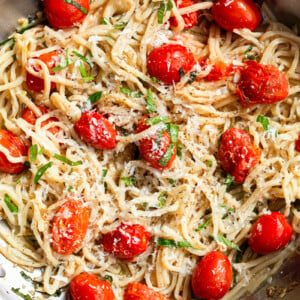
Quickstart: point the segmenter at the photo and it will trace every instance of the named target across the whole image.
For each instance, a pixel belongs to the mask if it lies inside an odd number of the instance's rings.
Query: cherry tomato
[[[182,15],[182,17],[184,21],[185,24],[184,29],[189,29],[197,25],[198,23],[198,19],[200,15],[200,11],[196,11],[198,12],[193,12],[188,14]],[[175,0],[175,5],[176,3],[177,8],[183,8],[188,7],[192,5],[197,4],[198,2],[194,0]],[[171,17],[170,20],[171,27],[172,26],[177,27],[178,25],[177,19],[175,17]],[[179,1],[179,5],[178,3]]]
[[[195,63],[193,55],[186,47],[179,45],[170,44],[168,45],[164,45],[155,49],[151,51],[147,59],[147,65],[149,73],[152,77],[155,77],[161,81],[166,84],[172,84],[180,81],[181,77],[192,69]]]
[[[81,138],[83,140],[87,143],[94,147],[94,148],[99,149],[107,150],[115,148],[118,142],[117,138],[118,134],[113,126],[105,117],[98,113],[93,111],[85,111],[82,115],[79,121],[74,125],[74,129]]]
[[[246,28],[253,31],[257,28],[261,21],[261,16],[258,7],[254,4],[252,0],[217,0],[214,4],[212,8],[212,15],[215,21],[224,29],[228,31],[232,31],[235,29],[241,29]]]
[[[124,300],[167,300],[167,298],[150,288],[145,285],[138,282],[130,282],[125,292],[124,296]]]
[[[90,9],[89,0],[73,0],[72,2],[76,3],[76,5],[70,3],[66,3],[66,1],[60,0],[44,0],[45,13],[49,22],[52,27],[57,29],[61,29],[74,26],[80,23],[82,23]]]
[[[171,143],[171,137],[169,133],[165,130],[164,130],[161,137],[159,141],[157,141],[158,132],[153,136],[140,140],[139,144],[139,148],[141,155],[145,161],[150,162],[151,166],[157,169],[166,169],[171,168],[172,164],[176,157],[177,147],[175,143],[172,155],[166,166],[161,166],[159,163],[160,159],[164,156],[168,148]],[[146,120],[141,120],[138,126],[137,132],[141,132],[151,127],[146,124]]]
[[[287,221],[284,215],[278,212],[273,212],[270,214],[266,214],[260,217],[253,225],[250,232],[249,242],[248,240],[249,245],[253,251],[259,254],[268,254],[279,250],[286,246],[289,242],[292,236],[293,231],[291,225]]]
[[[6,130],[0,129],[0,145],[8,150],[11,156],[16,157],[18,157],[27,156],[28,150],[27,148],[21,139],[21,138]],[[4,153],[0,151],[0,171],[6,172],[7,173],[14,174],[22,172],[26,167],[25,167],[24,163],[13,163],[9,161]]]
[[[37,118],[33,111],[26,107],[23,112],[22,117],[24,120],[33,125],[35,125]],[[58,119],[54,117],[52,117],[46,120],[41,123],[41,127],[43,127],[49,124],[49,123],[58,121]],[[52,134],[55,135],[59,134],[60,128],[56,126],[57,127],[52,127],[47,130]],[[36,105],[39,109],[42,114],[43,115],[47,113],[48,113],[48,108],[44,107],[45,106]]]
[[[135,257],[146,251],[150,239],[150,235],[143,226],[136,224],[133,225],[121,224],[117,229],[111,232],[104,234],[101,241],[105,251],[110,253],[116,257],[133,263]]]
[[[296,149],[299,153],[300,151],[300,135],[297,141],[296,139],[295,146]]]
[[[289,87],[288,82],[285,76],[275,66],[271,65],[263,65],[258,63],[254,61],[245,61],[245,67],[241,69],[241,75],[240,80],[238,84],[237,92],[240,97],[242,104],[246,105],[258,103],[263,104],[269,104],[274,103],[280,101],[284,99],[288,96],[289,91]]]
[[[44,90],[44,80],[41,78],[35,76],[27,72],[26,77],[26,82],[29,89],[36,92],[40,92]],[[53,51],[49,53],[44,54],[38,57],[33,58],[38,59],[45,63],[47,65],[50,75],[52,75],[55,73],[50,70],[56,66],[57,56],[62,52],[57,50],[58,51]],[[50,91],[55,90],[56,86],[56,84],[52,82],[51,83]],[[36,71],[36,72],[41,70],[41,68],[36,66],[32,68]]]
[[[250,169],[252,168],[259,162],[261,154],[261,149],[256,148],[250,135],[246,131],[239,129],[234,128],[230,128],[222,135],[219,150],[219,157],[222,166],[225,171],[231,175],[234,176],[234,180],[238,182],[244,182],[248,174]]]
[[[63,255],[68,255],[74,252],[82,243],[85,237],[88,228],[89,222],[89,211],[82,201],[78,200],[73,200],[71,199],[64,203],[60,208],[56,214],[53,220],[52,230],[53,240],[53,247],[56,252]]]
[[[109,282],[104,280],[99,279],[96,275],[87,273],[82,273],[72,278],[70,285],[70,290],[73,300],[114,300],[114,294],[111,286]]]
[[[192,288],[195,295],[200,298],[207,299],[220,299],[226,294],[229,289],[231,285],[233,274],[231,265],[229,259],[225,255],[218,251],[210,252],[202,258],[196,267],[192,275]]]

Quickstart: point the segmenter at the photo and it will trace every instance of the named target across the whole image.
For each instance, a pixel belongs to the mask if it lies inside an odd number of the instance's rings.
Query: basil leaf
[[[183,148],[181,143],[178,143],[177,141],[177,153],[176,153],[179,158],[182,158],[182,148]]]
[[[253,47],[252,45],[250,46],[249,47],[244,53],[244,57],[245,56],[250,52],[252,51]]]
[[[178,72],[180,77],[181,78],[185,76],[185,73],[183,67],[181,67]]]
[[[74,188],[73,186],[69,186],[67,190],[69,191],[67,192],[71,192]]]
[[[147,98],[146,109],[148,114],[156,112],[157,109],[155,104],[154,101],[153,95],[151,89],[148,89],[147,94]]]
[[[34,180],[34,182],[36,185],[39,180],[41,178],[48,168],[50,168],[53,164],[53,162],[50,162],[46,164],[39,168],[36,174]]]
[[[10,38],[9,38],[0,43],[0,46],[2,46],[11,41],[13,41],[11,48],[12,51],[12,49],[15,44],[16,38],[14,37]]]
[[[170,11],[173,7],[173,5],[172,1],[168,0],[167,4],[166,5],[165,1],[161,1],[160,6],[158,13],[158,24],[163,24],[163,22],[164,16],[166,11]]]
[[[66,52],[66,59],[64,63],[64,64],[57,66],[51,69],[52,72],[56,72],[61,70],[67,67],[74,62],[70,61],[69,55],[69,51],[67,47]]]
[[[211,219],[210,217],[206,222],[196,228],[195,231],[197,232],[204,228],[210,223]]]
[[[96,92],[88,97],[89,102],[92,104],[94,104],[100,100],[102,96],[102,91],[98,91],[100,92]]]
[[[212,165],[212,161],[210,161],[207,160],[203,162],[205,163],[209,166],[207,167],[212,167],[213,163]]]
[[[249,52],[251,52],[253,48],[252,44],[244,53],[245,58],[250,60],[254,60],[254,61],[258,62],[258,61],[255,55],[249,54]]]
[[[124,93],[125,95],[135,97],[133,98],[138,98],[142,96],[142,94],[136,91],[132,91],[132,90],[126,88],[120,87],[120,92]]]
[[[8,194],[5,194],[4,199],[4,201],[9,209],[12,213],[18,213],[18,207],[13,204],[12,205],[11,199]]]
[[[236,210],[235,209],[224,204],[219,204],[220,207],[225,208],[230,212],[235,212]]]
[[[167,7],[167,11],[169,11],[173,8],[173,4],[171,0],[168,0]]]
[[[269,120],[268,118],[263,116],[259,115],[256,120],[257,122],[261,123],[265,131],[267,131],[270,125]]]
[[[80,62],[79,69],[82,79],[86,82],[96,79],[93,77],[88,75],[86,71],[82,62]]]
[[[217,234],[217,240],[222,243],[231,248],[233,248],[239,251],[241,251],[241,250],[238,245],[230,241],[226,238],[223,236],[219,234]]]
[[[158,164],[163,167],[165,167],[169,164],[168,163],[173,155],[174,148],[175,144],[171,142],[163,157],[159,160]]]
[[[36,160],[37,159],[38,151],[38,146],[39,145],[35,144],[31,146],[29,152],[29,161],[32,162]]]
[[[115,29],[123,29],[127,26],[128,22],[124,22],[124,23],[117,24],[112,27]]]
[[[22,293],[21,293],[19,288],[12,288],[11,290],[17,295],[25,300],[32,300],[31,296],[27,294],[28,295],[26,295]]]
[[[160,82],[160,80],[158,78],[154,77],[152,77],[152,80],[156,83]]]
[[[159,208],[163,208],[164,207],[167,200],[168,196],[166,192],[163,192],[159,194],[158,199],[159,203],[158,206]]]
[[[101,20],[100,19],[100,24],[104,24],[107,25],[108,24],[108,20],[107,22],[106,20],[103,16]]]
[[[185,241],[177,241],[179,242],[170,239],[160,238],[159,238],[157,242],[157,245],[166,247],[171,248],[181,248],[192,247],[189,242]]]
[[[86,15],[88,14],[88,10],[84,7],[80,5],[80,4],[75,1],[71,0],[64,0],[62,1],[68,4],[72,5],[78,9],[83,13]]]
[[[25,280],[32,283],[35,289],[41,286],[42,284],[42,283],[35,281],[23,271],[21,271],[20,274]]]
[[[146,124],[146,125],[150,125],[150,126],[158,124],[162,122],[166,123],[170,123],[171,121],[171,120],[163,116],[159,116],[155,117],[147,119]]]
[[[173,186],[176,187],[177,185],[177,184],[176,180],[172,179],[173,178],[168,178],[169,183]]]
[[[106,170],[105,168],[102,172],[102,178],[105,178],[108,172],[107,168]]]
[[[104,281],[108,281],[110,284],[111,286],[113,284],[113,280],[112,276],[108,275],[106,275],[102,278],[99,278]]]
[[[177,143],[178,139],[178,137],[179,127],[177,125],[173,124],[168,124],[167,127],[167,131],[170,135],[172,144],[173,143]]]
[[[28,19],[28,25],[20,28],[17,31],[17,33],[22,34],[26,31],[42,23],[43,19],[38,18],[34,18],[30,17]]]
[[[76,51],[75,50],[71,52],[78,57],[83,61],[89,65],[91,70],[93,66],[91,62],[88,61],[88,59]]]
[[[134,176],[130,177],[123,177],[119,178],[123,181],[124,181],[126,187],[128,187],[132,185],[135,186],[136,184],[136,177]]]
[[[81,160],[74,162],[70,160],[66,157],[62,156],[58,154],[54,154],[53,156],[54,158],[63,162],[69,165],[70,166],[74,166],[72,167],[76,166],[81,165],[84,163]]]
[[[229,191],[231,185],[234,179],[234,177],[229,174],[228,173],[225,181],[226,187],[226,191]]]
[[[190,84],[194,82],[197,76],[197,71],[192,71],[190,74],[190,78],[188,82],[188,84]]]
[[[45,148],[43,146],[38,153],[40,155],[42,155],[44,152]]]

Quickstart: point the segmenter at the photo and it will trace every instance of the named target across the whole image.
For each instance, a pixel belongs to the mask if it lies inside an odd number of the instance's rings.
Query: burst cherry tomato
[[[38,59],[45,63],[47,65],[50,75],[51,75],[55,74],[50,70],[56,66],[57,56],[62,52],[60,51],[52,51],[52,52],[44,54],[38,57],[37,57],[33,59]],[[26,77],[26,81],[27,85],[31,90],[36,92],[40,92],[44,90],[44,80],[31,74],[27,71]],[[51,85],[50,89],[51,91],[55,89],[56,88],[56,84],[52,82],[51,81]],[[33,67],[33,68],[36,72],[41,70],[41,68],[36,66],[37,67]]]
[[[215,21],[223,28],[228,31],[232,31],[235,29],[241,29],[246,28],[253,31],[257,28],[261,20],[261,16],[259,10],[252,0],[217,0],[214,4],[212,8],[212,15]]]
[[[297,141],[296,139],[295,146],[296,149],[299,153],[300,151],[300,135]]]
[[[53,220],[52,230],[53,240],[53,247],[56,252],[63,255],[68,255],[74,252],[82,243],[85,237],[88,228],[89,222],[89,211],[82,201],[78,200],[69,200],[60,207]]]
[[[226,294],[229,289],[231,285],[233,275],[232,270],[231,264],[227,257],[219,251],[212,251],[202,258],[196,267],[192,275],[192,288],[195,295],[200,298],[207,299],[220,299]]]
[[[241,76],[239,81],[238,86],[237,92],[241,99],[242,104],[245,105],[257,103],[264,104],[269,104],[274,103],[280,101],[284,99],[288,96],[289,90],[288,82],[285,76],[275,66],[271,65],[263,65],[258,63],[254,61],[245,61],[245,67],[241,69]]]
[[[182,15],[182,17],[184,21],[185,24],[184,29],[188,29],[193,27],[198,24],[198,20],[200,13],[200,11],[196,11],[198,12],[193,12],[188,14]],[[197,4],[198,2],[194,0],[175,0],[175,3],[178,8],[183,8],[188,7],[192,5]],[[175,17],[171,17],[170,20],[171,26],[177,27],[178,25],[177,19]],[[179,1],[179,5],[178,3]]]
[[[145,285],[138,282],[130,282],[125,292],[124,296],[124,300],[167,300],[167,298],[166,298],[157,292],[150,288]]]
[[[101,242],[104,248],[104,250],[121,259],[131,262],[133,262],[135,257],[146,251],[150,239],[150,235],[143,226],[136,224],[133,225],[121,224],[117,229],[111,232],[104,234],[102,238]]]
[[[0,129],[0,145],[8,150],[11,156],[16,157],[18,157],[27,156],[27,152],[28,152],[27,148],[21,139],[17,136],[10,132],[6,130]],[[22,172],[26,167],[23,163],[14,163],[9,161],[6,156],[3,152],[0,152],[0,171],[2,171],[7,173],[14,174]]]
[[[111,286],[109,282],[104,280],[99,279],[96,275],[87,273],[81,273],[73,278],[70,284],[70,290],[73,300],[114,300],[114,294]]]
[[[228,173],[233,176],[235,181],[240,182],[244,182],[248,174],[250,169],[252,168],[259,162],[261,154],[261,149],[256,148],[250,135],[246,131],[239,129],[234,128],[230,128],[222,135],[219,150],[219,156],[223,169]]]
[[[100,114],[96,112],[90,111],[85,111],[82,115],[79,121],[74,125],[74,129],[81,138],[81,139],[92,146],[97,149],[101,149],[106,150],[113,149],[117,145],[118,139],[117,141],[118,134],[113,126],[105,117]]]
[[[37,118],[33,111],[26,107],[23,112],[22,117],[24,120],[33,125],[35,125]],[[41,127],[43,127],[49,124],[50,123],[58,121],[58,119],[54,117],[52,117],[46,120],[41,123]],[[59,127],[55,126],[57,127],[52,127],[48,129],[49,132],[54,135],[57,135],[60,130]],[[43,115],[47,113],[48,113],[48,108],[44,107],[45,106],[36,105],[39,109],[42,114]]]
[[[149,73],[152,77],[155,77],[161,81],[166,84],[172,84],[180,81],[181,77],[192,69],[195,63],[193,55],[186,47],[179,45],[175,45],[172,44],[168,45],[164,45],[155,49],[151,51],[147,59],[147,65]]]
[[[53,28],[60,29],[71,27],[80,23],[82,23],[90,9],[89,0],[73,0],[72,3],[67,3],[67,1],[59,0],[44,0],[45,12],[48,20],[50,24]],[[72,4],[75,3],[76,5]]]
[[[153,136],[140,140],[139,144],[139,148],[141,155],[145,161],[149,162],[154,168],[159,169],[166,169],[171,168],[172,164],[176,157],[177,146],[178,145],[174,144],[174,148],[171,156],[166,166],[161,166],[159,163],[161,159],[165,154],[167,150],[171,143],[171,137],[169,133],[165,130],[164,130],[160,139],[157,141],[158,132]],[[141,120],[138,126],[137,132],[141,132],[151,127],[146,124],[146,120]]]
[[[253,251],[260,254],[268,254],[279,250],[286,246],[290,240],[292,236],[292,228],[290,224],[286,220],[285,216],[278,212],[273,212],[270,214],[266,214],[260,217],[253,225],[250,232],[249,242],[248,242]]]

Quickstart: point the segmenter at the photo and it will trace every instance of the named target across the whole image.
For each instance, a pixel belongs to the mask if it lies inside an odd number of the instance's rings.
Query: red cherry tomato
[[[241,99],[242,104],[246,105],[258,103],[263,104],[269,104],[274,103],[280,101],[284,99],[288,96],[289,91],[289,87],[288,82],[285,76],[275,66],[271,65],[263,65],[258,63],[254,61],[245,61],[245,67],[241,69],[241,75],[240,80],[238,84],[237,92]]]
[[[229,259],[225,255],[218,251],[212,251],[202,258],[196,267],[192,275],[192,288],[195,295],[200,298],[207,299],[220,299],[226,294],[229,289],[231,285],[233,274],[231,265]]]
[[[16,157],[28,156],[27,155],[28,150],[27,148],[21,139],[21,138],[6,130],[0,129],[0,145],[8,150],[11,156]],[[0,152],[0,171],[6,172],[7,173],[14,174],[22,172],[26,167],[23,163],[13,163],[8,160],[6,156],[3,152]]]
[[[73,300],[114,300],[114,294],[111,286],[109,282],[99,279],[96,275],[87,273],[81,273],[73,278],[70,284],[70,290]]]
[[[212,8],[212,15],[215,21],[224,29],[228,31],[232,31],[235,29],[241,29],[246,28],[253,31],[257,28],[261,21],[261,16],[258,7],[254,4],[252,0],[217,0],[214,4]]]
[[[44,90],[44,80],[31,74],[27,71],[26,78],[26,82],[29,89],[36,92],[40,92]],[[53,51],[49,53],[47,53],[33,59],[38,59],[45,63],[47,66],[49,70],[50,75],[51,75],[55,74],[50,70],[56,66],[57,56],[62,52],[57,50],[58,51]],[[55,89],[56,88],[56,84],[52,82],[51,81],[51,85],[50,89],[51,91]],[[39,67],[34,67],[32,68],[36,71],[40,71],[42,69]]]
[[[296,139],[295,146],[296,149],[299,153],[300,151],[300,135],[297,141]]]
[[[82,243],[85,237],[88,228],[89,222],[89,211],[82,201],[78,200],[69,200],[60,207],[53,220],[52,230],[53,240],[53,247],[56,252],[63,255],[68,255],[74,252]]]
[[[115,148],[118,142],[117,138],[118,134],[113,126],[105,117],[100,114],[96,112],[90,111],[85,111],[82,115],[79,121],[74,125],[74,129],[81,138],[83,140],[87,143],[94,147],[94,148],[99,149],[107,150]]]
[[[145,285],[138,282],[130,282],[125,292],[124,296],[124,300],[168,300],[168,299],[157,292],[150,288]]]
[[[261,154],[261,149],[256,148],[250,135],[246,131],[239,129],[234,128],[230,128],[222,135],[219,150],[219,157],[222,166],[225,171],[231,175],[234,176],[234,180],[238,182],[244,182],[248,174],[250,169],[252,168],[259,162]]]
[[[35,125],[37,118],[33,111],[26,107],[23,112],[22,117],[24,120],[33,125]],[[41,123],[41,127],[43,127],[49,124],[49,123],[58,121],[58,119],[54,117],[52,117],[46,120]],[[60,128],[56,126],[57,127],[52,127],[47,130],[52,134],[55,135],[59,134]],[[48,113],[48,108],[44,107],[45,106],[35,105],[38,107],[42,114],[43,115],[47,113]]]
[[[284,215],[278,212],[273,212],[270,214],[266,214],[260,217],[253,225],[250,232],[249,242],[248,240],[249,245],[253,251],[259,254],[268,254],[279,250],[286,246],[290,240],[292,236],[293,231],[291,225],[287,221]]]
[[[149,73],[152,77],[155,77],[161,81],[166,84],[172,84],[180,81],[181,77],[192,69],[195,63],[193,55],[186,47],[179,45],[175,45],[172,44],[168,45],[164,45],[155,49],[151,51],[147,59],[147,65]]]
[[[198,12],[193,12],[188,14],[182,15],[182,17],[184,21],[185,24],[184,29],[189,29],[197,25],[198,23],[198,19],[200,15],[200,11],[196,11]],[[177,8],[183,8],[188,7],[192,5],[197,4],[198,2],[194,0],[175,0],[175,5],[176,3]],[[178,22],[176,18],[171,16],[170,21],[171,26],[177,27],[178,26]],[[178,3],[179,1],[179,5]]]
[[[74,3],[77,3],[77,5],[67,3],[62,0],[44,0],[45,11],[47,18],[49,22],[52,27],[57,29],[61,29],[74,26],[80,23],[82,23],[90,9],[89,0],[73,0]]]
[[[104,234],[102,238],[101,242],[105,251],[110,253],[116,257],[133,263],[135,257],[146,251],[150,239],[150,235],[143,226],[136,224],[133,225],[121,224],[117,229],[111,232]]]
[[[139,148],[141,155],[145,161],[150,162],[151,166],[157,169],[166,169],[171,168],[172,164],[176,157],[177,147],[175,143],[172,155],[168,163],[165,167],[160,165],[159,164],[160,159],[164,156],[168,148],[171,143],[171,138],[169,133],[165,130],[164,130],[158,144],[156,140],[157,140],[158,131],[156,135],[140,140],[139,144]],[[146,120],[142,120],[138,125],[137,132],[141,132],[151,127],[146,124]]]

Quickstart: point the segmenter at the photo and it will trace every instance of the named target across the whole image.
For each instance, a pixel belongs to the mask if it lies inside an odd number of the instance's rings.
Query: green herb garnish
[[[147,94],[147,98],[146,109],[148,114],[156,112],[157,109],[155,104],[154,101],[153,95],[151,89],[148,89]]]
[[[162,116],[158,116],[156,117],[155,117],[147,119],[146,124],[146,125],[150,125],[150,126],[158,124],[162,122],[165,123],[169,123],[172,121],[166,117]]]
[[[88,97],[88,101],[92,104],[93,104],[97,103],[101,98],[102,96],[102,91],[98,91],[100,92],[96,92]]]
[[[234,181],[234,177],[232,175],[228,174],[227,175],[227,176],[225,180],[226,187],[226,191],[229,191],[232,183]]]
[[[35,144],[31,146],[29,152],[29,161],[32,162],[36,160],[37,159],[38,151],[38,146],[39,145]]]
[[[68,4],[72,5],[78,9],[83,13],[86,15],[88,14],[88,10],[84,7],[79,4],[78,2],[71,0],[64,0],[62,1]]]
[[[76,51],[75,50],[71,52],[78,57],[83,61],[89,65],[90,67],[91,70],[93,66],[91,62],[89,61],[88,60],[88,59]]]
[[[34,180],[34,182],[36,185],[39,180],[47,170],[49,168],[53,165],[53,162],[50,162],[46,164],[39,168],[36,174]]]
[[[126,187],[128,187],[132,185],[135,186],[136,184],[136,177],[134,176],[130,177],[123,177],[119,178],[123,181],[124,181]]]
[[[241,250],[238,245],[230,241],[226,238],[223,236],[219,234],[217,234],[217,240],[222,243],[231,248],[233,248],[239,251],[241,251]]]
[[[167,193],[165,192],[163,192],[159,194],[158,199],[159,203],[158,206],[159,208],[163,208],[165,205],[166,201],[168,197]]]
[[[80,62],[79,69],[82,79],[86,82],[91,81],[95,79],[94,77],[88,75],[86,71],[82,62]]]
[[[197,232],[204,228],[210,223],[211,219],[210,217],[206,222],[196,228],[195,231]]]
[[[11,199],[8,194],[5,194],[4,199],[4,201],[9,209],[12,213],[18,213],[18,207],[14,205],[11,201]]]
[[[28,294],[26,295],[22,293],[21,293],[19,288],[12,288],[11,290],[17,295],[25,300],[32,300],[32,297],[29,295]]]
[[[53,156],[54,158],[63,162],[69,165],[70,166],[74,166],[72,167],[76,166],[81,165],[84,163],[81,160],[74,162],[68,159],[68,158],[55,153]]]
[[[126,95],[129,96],[136,98],[138,98],[142,96],[142,94],[136,91],[132,91],[132,90],[126,88],[120,87],[120,92],[121,92]]]
[[[160,238],[159,238],[157,242],[157,245],[170,248],[181,248],[192,247],[190,243],[187,241],[175,241],[170,239]]]

